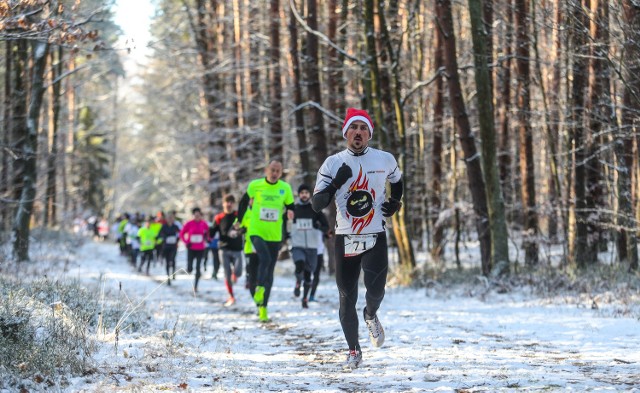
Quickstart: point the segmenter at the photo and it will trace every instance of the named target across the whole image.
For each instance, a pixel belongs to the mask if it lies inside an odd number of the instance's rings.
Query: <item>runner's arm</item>
[[[391,190],[390,194],[390,198],[400,201],[403,195],[403,182],[401,178],[398,182],[394,183],[390,183],[390,190]]]
[[[249,206],[250,200],[248,193],[245,193],[241,199],[238,206],[238,221],[241,222]]]
[[[329,228],[329,224],[327,219],[324,213],[320,212],[316,212],[316,229],[320,230],[323,234],[326,234]]]
[[[338,189],[334,186],[332,181],[325,189],[314,194],[312,198],[312,207],[314,211],[319,212],[323,209],[328,206],[335,195]]]

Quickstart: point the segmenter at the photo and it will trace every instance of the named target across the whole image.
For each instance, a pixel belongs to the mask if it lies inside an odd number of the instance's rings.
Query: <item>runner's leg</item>
[[[195,282],[194,286],[194,290],[197,291],[199,280],[201,276],[201,266],[203,259],[205,250],[193,250],[196,263]]]
[[[252,298],[255,294],[255,290],[257,279],[258,262],[257,258],[257,254],[253,253],[249,254],[245,254],[247,261],[247,278],[246,276],[249,291],[250,291]]]
[[[373,318],[376,314],[384,297],[388,267],[388,252],[387,248],[386,233],[379,233],[375,246],[370,250],[362,254],[362,268],[364,275],[364,283],[366,290],[366,307],[367,317]]]
[[[314,272],[312,283],[311,285],[310,298],[315,298],[315,294],[318,286],[321,272],[324,263],[324,259],[322,254],[321,254],[317,256],[317,263],[316,268]]]
[[[263,279],[263,285],[265,289],[263,305],[266,307],[269,299],[274,277],[274,271],[277,260],[277,257],[280,246],[280,242],[265,242],[261,239],[265,246],[267,253],[267,257],[264,268],[266,268],[264,272],[265,276]],[[260,264],[260,269],[263,269],[263,262],[261,259]],[[260,276],[257,284],[260,285]],[[258,250],[256,246],[256,251]],[[254,245],[255,248],[255,242]]]
[[[221,254],[224,272],[225,282],[225,286],[227,290],[230,297],[234,297],[233,296],[232,267],[231,265],[232,261],[232,256],[229,251],[224,250],[220,250],[220,254]]]
[[[350,350],[360,349],[358,335],[358,330],[359,322],[356,307],[358,296],[358,281],[360,273],[361,263],[360,265],[361,256],[344,258],[344,235],[337,235],[335,243],[336,269],[336,282],[339,292],[340,307],[339,312],[340,322],[348,345]]]

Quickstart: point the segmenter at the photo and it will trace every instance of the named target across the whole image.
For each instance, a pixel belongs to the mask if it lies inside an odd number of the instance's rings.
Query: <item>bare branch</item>
[[[294,0],[289,0],[290,7],[296,19],[303,28],[308,32],[315,35],[323,41],[330,46],[335,49],[346,58],[354,62],[364,66],[366,62],[348,54],[345,50],[333,42],[325,35],[318,31],[314,30],[310,28],[299,14],[295,5]]]

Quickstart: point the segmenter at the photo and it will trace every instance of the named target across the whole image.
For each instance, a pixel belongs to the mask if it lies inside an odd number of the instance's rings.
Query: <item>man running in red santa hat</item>
[[[327,207],[334,197],[337,208],[335,248],[336,278],[340,299],[339,315],[342,328],[349,348],[345,368],[350,369],[357,368],[363,359],[358,337],[359,318],[356,309],[360,271],[364,271],[364,284],[366,288],[365,304],[363,315],[373,347],[379,347],[384,343],[385,334],[377,314],[385,293],[385,287],[388,268],[388,252],[385,228],[387,219],[400,210],[403,191],[402,176],[395,158],[390,153],[367,146],[373,135],[374,126],[369,114],[364,110],[348,108],[341,133],[348,143],[346,149],[326,159],[318,172],[312,203],[313,209],[319,211]],[[386,181],[390,181],[390,197],[386,198]]]

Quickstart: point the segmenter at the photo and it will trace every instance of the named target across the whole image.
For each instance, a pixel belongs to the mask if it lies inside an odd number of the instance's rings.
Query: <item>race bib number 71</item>
[[[377,238],[377,234],[368,234],[366,235],[345,235],[344,241],[345,243],[345,250],[344,257],[351,257],[359,255],[371,249],[375,246]]]

